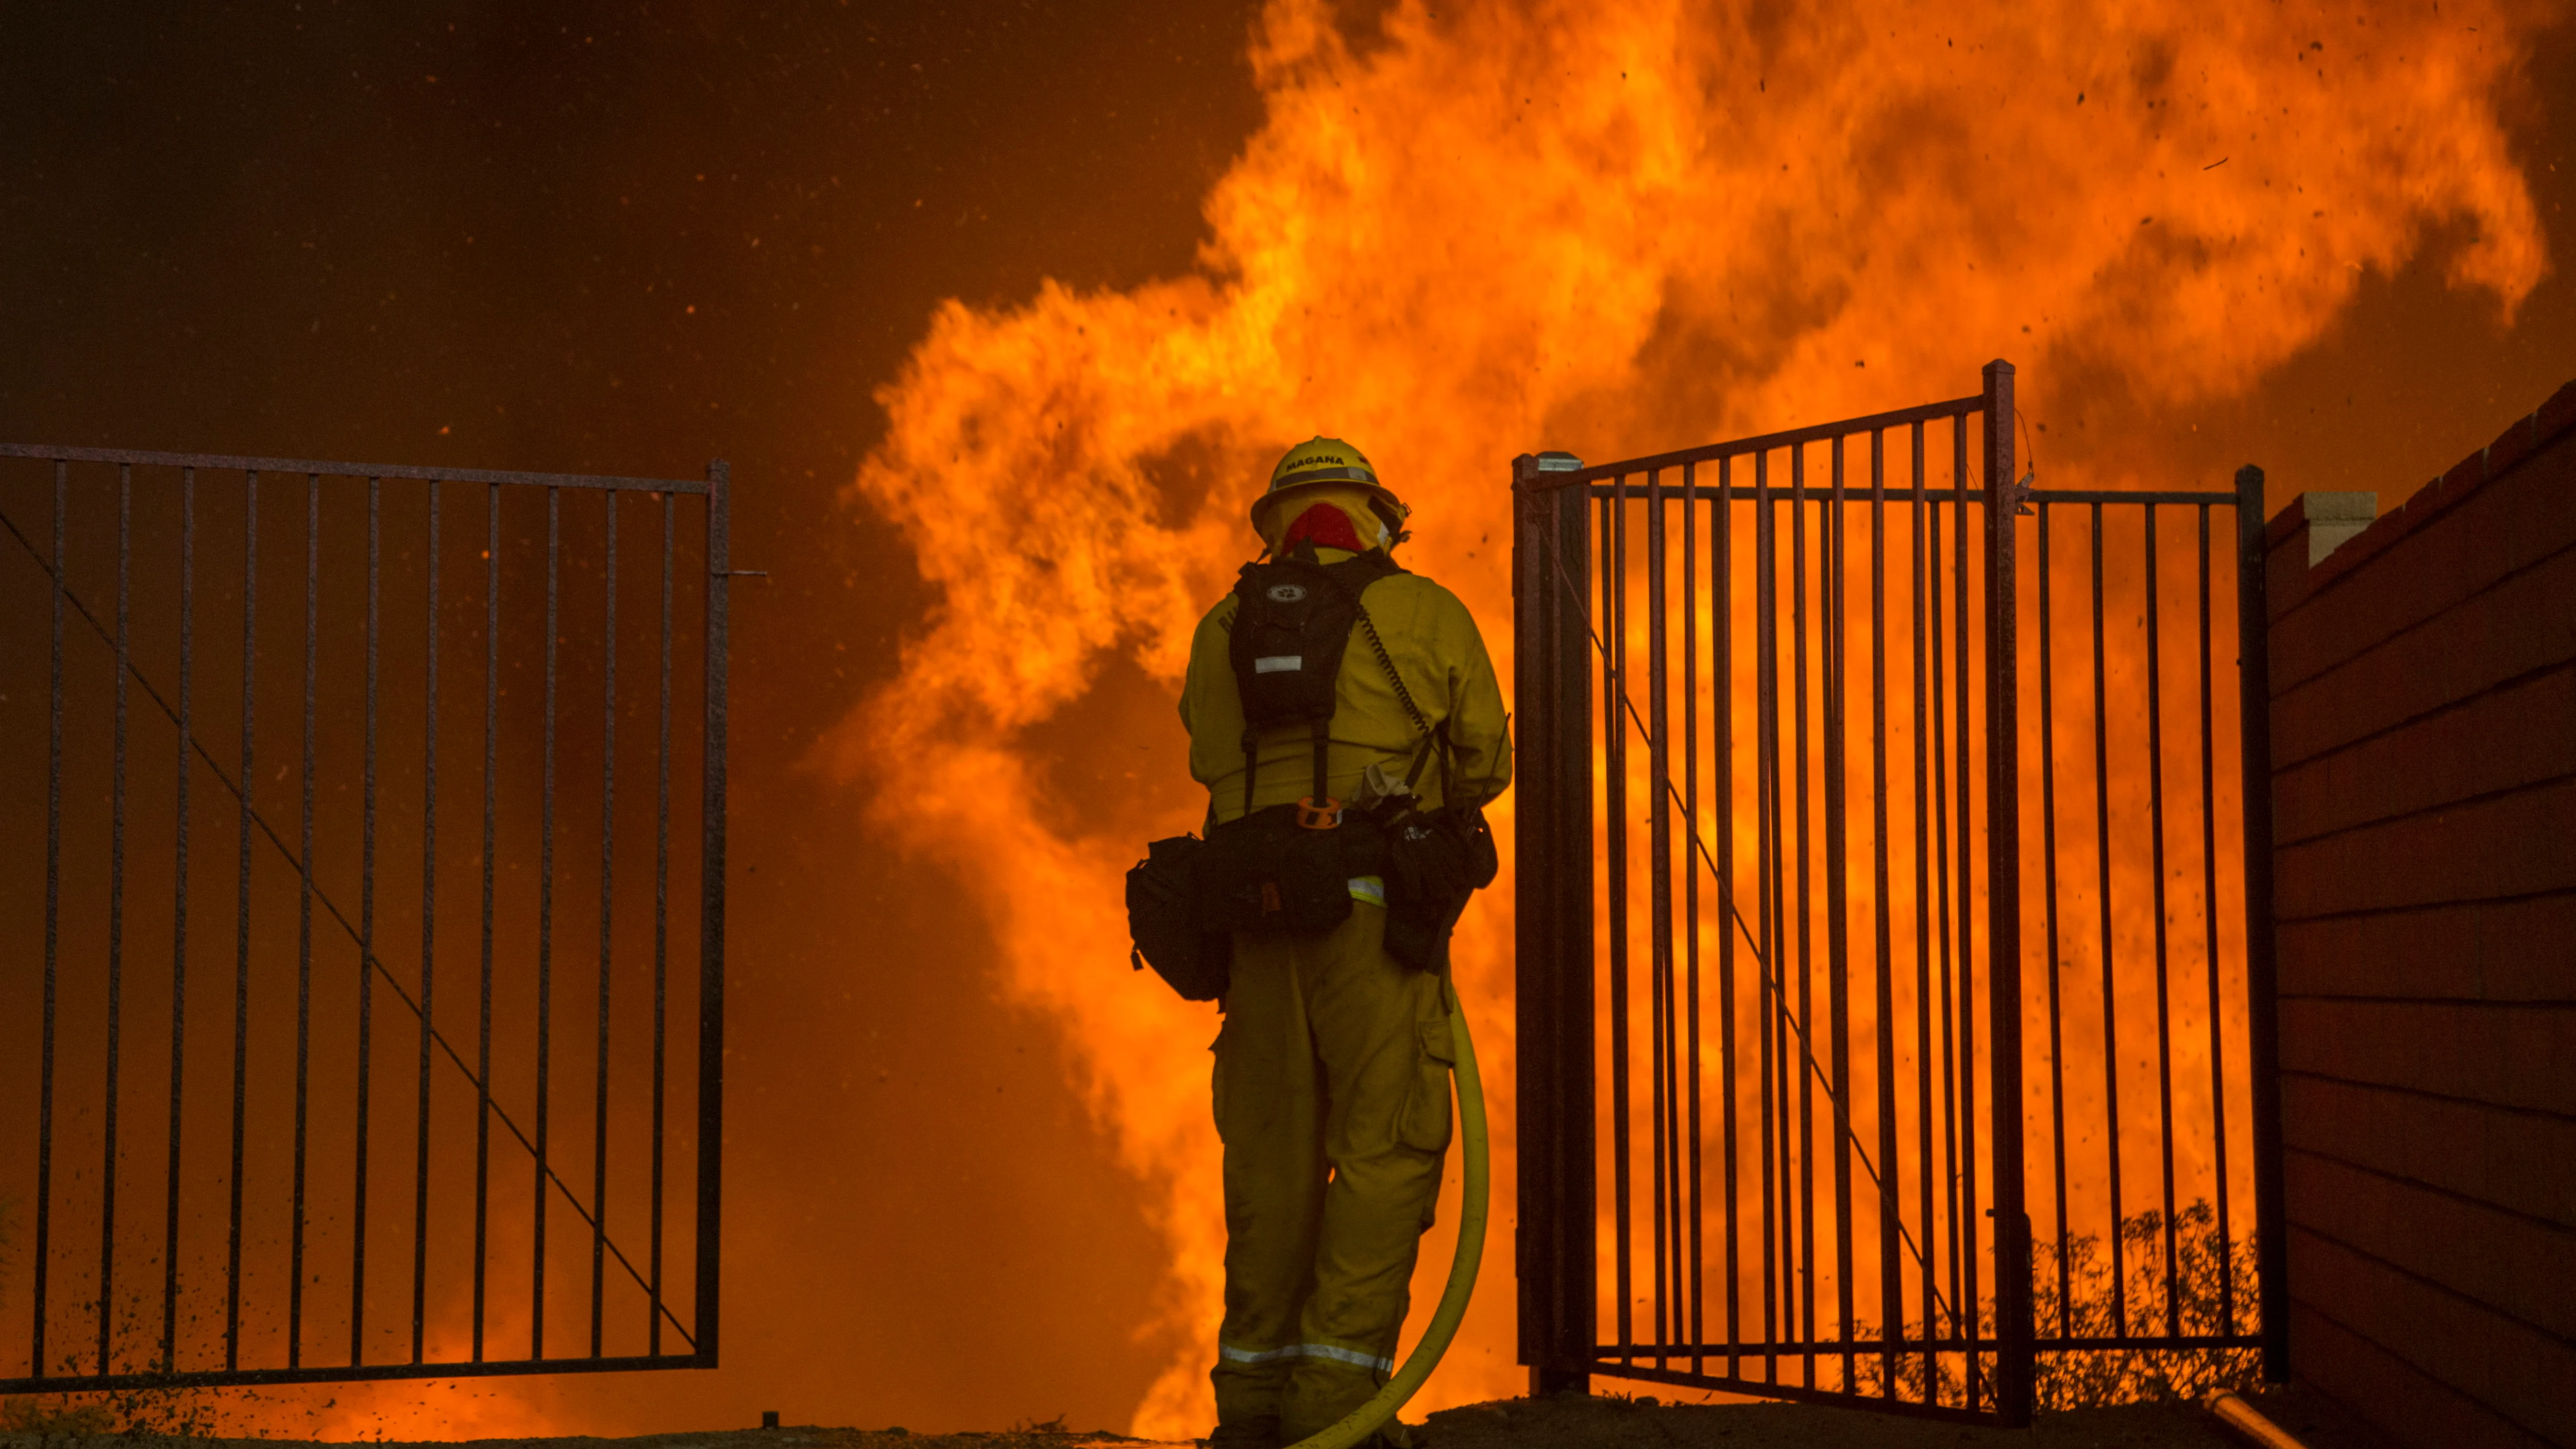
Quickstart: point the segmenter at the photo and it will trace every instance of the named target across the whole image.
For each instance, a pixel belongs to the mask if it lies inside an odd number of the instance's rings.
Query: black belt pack
[[[1210,931],[1320,935],[1338,928],[1351,912],[1350,877],[1382,873],[1384,866],[1384,835],[1373,821],[1355,811],[1344,811],[1338,827],[1318,830],[1300,825],[1297,805],[1280,805],[1257,811],[1211,829],[1201,873],[1203,922]]]
[[[1386,833],[1375,821],[1357,812],[1344,812],[1338,827],[1317,830],[1298,825],[1299,807],[1282,804],[1211,828],[1207,839],[1187,835],[1152,841],[1146,857],[1127,872],[1126,897],[1134,967],[1150,966],[1187,1001],[1218,1000],[1229,986],[1232,933],[1325,935],[1347,921],[1352,905],[1348,882],[1355,875],[1383,875],[1389,868]]]
[[[1389,955],[1410,968],[1439,972],[1447,966],[1450,934],[1474,891],[1492,882],[1498,870],[1498,855],[1481,807],[1448,807],[1409,816],[1385,828],[1387,919],[1384,944]]]
[[[1232,942],[1226,932],[1210,930],[1204,923],[1202,880],[1208,844],[1192,834],[1150,842],[1147,857],[1131,868],[1126,877],[1126,900],[1132,943],[1131,966],[1151,966],[1184,1000],[1207,1001],[1219,999],[1229,986]]]

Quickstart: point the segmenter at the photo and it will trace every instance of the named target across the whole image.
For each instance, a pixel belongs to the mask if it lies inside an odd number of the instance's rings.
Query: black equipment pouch
[[[1339,826],[1328,831],[1301,827],[1296,806],[1279,804],[1212,828],[1202,866],[1202,923],[1208,931],[1320,935],[1338,928],[1351,914],[1350,879],[1355,875],[1380,874],[1384,868],[1384,837],[1373,823],[1358,813],[1345,813]]]
[[[1384,944],[1389,954],[1404,965],[1423,971],[1446,970],[1450,935],[1474,891],[1492,882],[1498,870],[1498,855],[1481,806],[1446,806],[1393,823],[1386,830],[1388,916]]]
[[[1126,900],[1131,936],[1131,967],[1149,965],[1185,1000],[1206,1001],[1220,999],[1230,983],[1231,938],[1205,927],[1202,884],[1209,844],[1192,834],[1150,842],[1147,856],[1126,874]]]

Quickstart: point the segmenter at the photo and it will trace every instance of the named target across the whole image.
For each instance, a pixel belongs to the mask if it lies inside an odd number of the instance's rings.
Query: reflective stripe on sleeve
[[[1383,878],[1375,875],[1348,878],[1347,884],[1348,892],[1352,899],[1385,907],[1386,901]]]

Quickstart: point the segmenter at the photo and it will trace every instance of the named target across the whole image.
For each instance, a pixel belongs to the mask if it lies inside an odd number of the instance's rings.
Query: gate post
[[[1992,1146],[1995,1284],[1996,1408],[2005,1427],[2028,1427],[2033,1407],[2031,1268],[2025,1193],[2021,1010],[2016,531],[2021,494],[2016,473],[2014,367],[1999,358],[1983,368],[1987,507],[1987,772]]]
[[[1517,1182],[1518,1362],[1530,1367],[1532,1397],[1588,1388],[1595,1325],[1594,1108],[1590,750],[1587,655],[1589,632],[1582,609],[1589,572],[1588,490],[1580,484],[1540,489],[1540,459],[1526,453],[1513,460],[1514,689],[1522,742],[1537,742],[1516,761],[1515,849]]]
[[[718,1367],[721,1223],[723,1011],[726,880],[729,544],[729,463],[717,459],[708,465],[705,621],[705,668],[701,915],[700,1099],[698,1103],[698,1188],[693,1329],[695,1366]]]
[[[2247,960],[2248,1040],[2256,1213],[2257,1286],[2262,1376],[2281,1383],[2290,1377],[2287,1323],[2288,1281],[2282,1147],[2273,866],[2272,767],[2270,745],[2265,487],[2263,470],[2249,463],[2236,473],[2239,544],[2240,728]]]

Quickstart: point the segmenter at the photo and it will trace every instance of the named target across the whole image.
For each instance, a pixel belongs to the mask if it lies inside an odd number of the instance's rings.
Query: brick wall
[[[2576,382],[2486,447],[2365,528],[2368,495],[2307,495],[2272,520],[2267,534],[2284,1156],[2293,1372],[2406,1446],[2576,1446]]]

